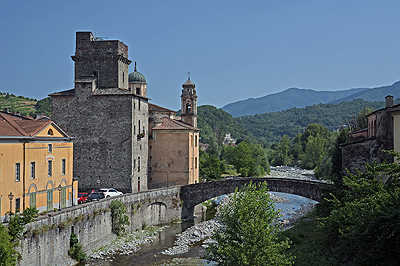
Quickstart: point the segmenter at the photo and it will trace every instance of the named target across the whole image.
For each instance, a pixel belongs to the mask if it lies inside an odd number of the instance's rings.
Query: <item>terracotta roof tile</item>
[[[153,127],[153,130],[188,130],[199,131],[201,130],[197,128],[182,122],[177,120],[167,118],[163,118],[162,120],[161,118],[161,125],[157,127]]]
[[[39,121],[26,118],[19,116],[8,114],[9,113],[0,112],[0,136],[33,136],[36,134],[46,126],[52,122],[49,120],[46,121],[42,120]]]
[[[154,104],[148,103],[149,112],[150,111],[166,112],[171,113],[171,112],[175,114],[178,112],[159,106]]]

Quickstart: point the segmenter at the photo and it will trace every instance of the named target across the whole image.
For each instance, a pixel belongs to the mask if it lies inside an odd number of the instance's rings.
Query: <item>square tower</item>
[[[72,59],[75,63],[75,80],[79,80],[87,78],[95,78],[97,88],[116,88],[128,90],[129,78],[129,65],[132,61],[128,59],[128,46],[118,40],[104,40],[100,38],[95,38],[91,32],[76,32],[76,48],[75,55],[71,56]]]

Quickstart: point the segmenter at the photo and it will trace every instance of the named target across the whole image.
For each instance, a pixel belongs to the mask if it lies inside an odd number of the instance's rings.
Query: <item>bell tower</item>
[[[190,76],[189,75],[188,80],[181,86],[183,87],[181,97],[181,113],[182,121],[187,124],[194,126],[192,127],[197,127],[197,97],[195,88],[195,84],[190,80]]]

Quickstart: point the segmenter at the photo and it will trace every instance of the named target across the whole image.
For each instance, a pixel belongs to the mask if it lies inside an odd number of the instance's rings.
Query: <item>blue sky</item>
[[[282,91],[290,87],[306,88],[318,90],[340,90],[358,87],[372,87],[388,85],[400,80],[400,34],[399,27],[400,1],[328,1],[291,0],[237,1],[172,1],[117,1],[94,0],[68,1],[10,1],[0,0],[0,91],[41,99],[54,92],[73,88],[73,62],[70,57],[75,52],[75,32],[85,30],[95,32],[97,36],[121,40],[129,46],[129,59],[137,61],[138,71],[145,75],[148,85],[148,95],[153,103],[176,110],[180,108],[181,85],[187,80],[187,72],[191,72],[191,79],[196,85],[199,105],[210,104],[220,108],[228,103],[249,98],[254,98]],[[132,62],[130,72],[135,67]]]

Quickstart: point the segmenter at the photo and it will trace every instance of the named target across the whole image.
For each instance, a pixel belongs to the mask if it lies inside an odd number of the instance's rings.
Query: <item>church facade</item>
[[[112,187],[126,193],[147,190],[152,180],[149,176],[149,158],[157,158],[158,154],[163,152],[176,156],[185,157],[186,153],[176,153],[167,151],[169,145],[150,145],[154,140],[149,134],[155,125],[151,122],[149,127],[149,100],[147,96],[147,85],[145,77],[138,71],[135,64],[134,72],[129,74],[129,66],[132,62],[128,58],[128,46],[117,40],[106,40],[96,39],[91,32],[76,32],[76,53],[71,57],[75,65],[75,85],[73,89],[49,94],[52,98],[52,119],[70,135],[74,137],[74,175],[79,181],[79,191],[108,187]],[[181,123],[188,127],[193,126],[189,131],[198,133],[197,124],[193,125],[184,123],[197,116],[197,107],[193,107],[193,102],[188,116],[180,121],[172,119]],[[182,175],[182,178],[190,178],[189,184],[198,181],[198,170],[196,178],[193,174]],[[162,112],[158,114],[159,119],[166,118]],[[191,170],[181,168],[179,172]],[[175,184],[182,184],[186,182],[175,182]],[[171,178],[176,177],[171,171]],[[154,151],[149,152],[150,146]],[[196,168],[198,169],[198,158]]]

